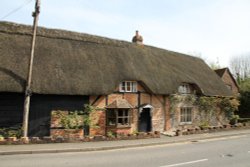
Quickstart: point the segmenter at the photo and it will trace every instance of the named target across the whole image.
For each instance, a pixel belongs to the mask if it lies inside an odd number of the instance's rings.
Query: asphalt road
[[[250,135],[242,135],[242,136],[196,141],[189,143],[185,143],[168,145],[144,147],[145,148],[134,148],[117,150],[76,153],[68,153],[46,154],[22,155],[0,156],[0,167],[100,167],[172,167],[178,166],[187,167],[250,167]]]

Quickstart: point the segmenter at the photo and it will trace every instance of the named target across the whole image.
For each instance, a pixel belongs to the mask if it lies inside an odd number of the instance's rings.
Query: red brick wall
[[[106,133],[106,117],[105,110],[98,110],[93,113],[92,112],[90,116],[92,120],[90,127],[90,136],[99,135],[105,135]]]
[[[55,138],[60,136],[61,137],[67,138],[70,139],[78,139],[83,138],[84,134],[83,129],[50,129],[50,131],[51,137]]]
[[[229,85],[233,88],[232,89],[233,94],[237,95],[239,92],[239,90],[232,78],[227,69],[226,71],[222,77],[223,82],[227,85]]]

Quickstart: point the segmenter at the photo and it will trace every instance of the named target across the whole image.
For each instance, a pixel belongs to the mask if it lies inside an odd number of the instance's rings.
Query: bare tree
[[[250,53],[242,55],[239,56],[236,56],[232,58],[231,57],[230,63],[230,67],[231,71],[236,78],[237,76],[237,79],[244,80],[250,77]]]

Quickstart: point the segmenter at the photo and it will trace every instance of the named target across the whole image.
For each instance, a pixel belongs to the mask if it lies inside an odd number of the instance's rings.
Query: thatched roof
[[[133,106],[125,99],[118,99],[114,101],[105,108],[121,108],[126,109],[133,108]]]
[[[91,95],[100,95],[112,93],[121,81],[130,80],[139,81],[145,84],[153,94],[171,94],[177,92],[179,86],[182,82],[193,83],[199,86],[205,95],[214,95],[227,96],[231,94],[217,75],[201,59],[174,52],[161,49],[149,46],[140,46],[133,43],[105,38],[86,34],[53,29],[39,28],[36,43],[33,73],[32,84],[32,89],[34,93],[43,94]],[[27,76],[28,62],[30,55],[30,48],[32,28],[29,26],[0,21],[0,92],[24,92],[26,76]]]
[[[214,70],[220,78],[222,77],[228,68],[221,68],[223,69],[218,69]]]

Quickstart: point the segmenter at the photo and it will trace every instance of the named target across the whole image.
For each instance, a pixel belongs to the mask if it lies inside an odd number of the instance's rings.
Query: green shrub
[[[249,122],[250,124],[250,118],[239,118],[238,121],[240,123],[244,123]]]
[[[20,138],[22,134],[21,127],[22,126],[15,126],[17,127],[2,128],[0,128],[0,137],[8,138],[9,137],[15,137]]]
[[[107,133],[107,137],[111,138],[115,138],[115,133],[111,131],[108,131]]]

